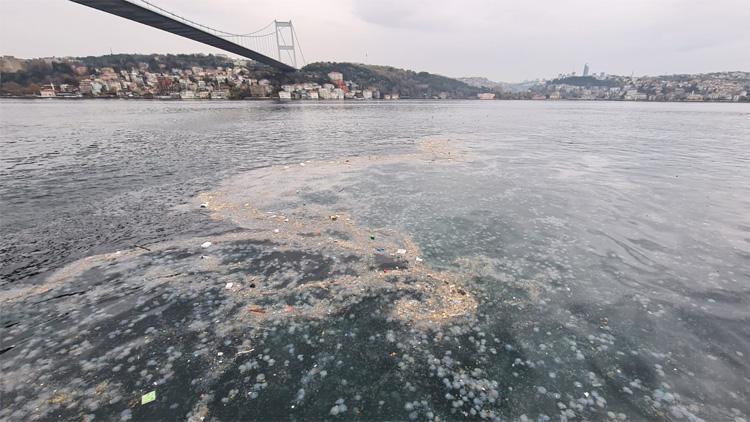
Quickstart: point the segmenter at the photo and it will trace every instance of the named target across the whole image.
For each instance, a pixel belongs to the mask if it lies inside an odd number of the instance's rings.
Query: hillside
[[[514,98],[513,94],[527,91],[539,82],[534,81],[529,81],[516,83],[498,82],[492,81],[485,77],[462,77],[460,78],[455,78],[470,85],[487,90],[491,90],[499,94],[499,98]]]
[[[505,84],[504,83],[492,81],[485,77],[461,77],[455,79],[474,87],[480,88],[495,89],[499,90],[503,88]]]
[[[78,85],[79,80],[86,75],[96,73],[96,69],[109,68],[128,71],[139,68],[154,72],[170,72],[174,69],[190,69],[195,66],[205,68],[232,67],[236,61],[224,55],[187,54],[112,54],[101,56],[41,58],[24,59],[7,56],[0,57],[0,94],[27,95],[38,93],[41,85],[53,83]],[[254,61],[240,61],[259,76],[273,75],[272,70],[264,66],[253,67]]]
[[[320,83],[328,82],[327,74],[333,71],[342,73],[345,80],[351,80],[361,87],[374,88],[385,94],[392,93],[400,93],[401,98],[429,98],[438,97],[443,94],[450,98],[474,98],[481,90],[458,80],[439,75],[423,72],[418,72],[387,66],[382,66],[351,63],[317,62],[306,66],[300,70],[305,78]]]
[[[596,86],[601,87],[613,87],[618,85],[617,82],[610,79],[598,79],[592,76],[567,76],[569,77],[559,78],[554,80],[549,83],[552,84],[562,84],[574,86],[585,87],[592,87]]]
[[[100,56],[29,59],[20,59],[7,56],[0,58],[0,95],[32,95],[38,93],[41,86],[50,84],[78,86],[80,80],[91,75],[98,76],[102,69],[112,69],[116,72],[124,71],[129,72],[133,69],[159,74],[174,75],[177,70],[185,70],[198,67],[207,69],[241,67],[246,78],[267,79],[276,87],[286,83],[317,82],[321,84],[330,82],[327,74],[332,71],[342,72],[345,80],[354,82],[360,89],[375,89],[384,94],[400,94],[400,98],[476,98],[476,94],[487,89],[481,89],[451,78],[425,72],[417,72],[393,67],[348,63],[321,62],[309,64],[296,73],[283,73],[251,61],[237,61],[221,55],[185,54],[148,54],[115,54]]]

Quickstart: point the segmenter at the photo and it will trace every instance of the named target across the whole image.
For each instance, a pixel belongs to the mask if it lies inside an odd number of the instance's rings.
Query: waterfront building
[[[40,92],[40,96],[44,98],[49,98],[56,97],[54,86],[50,84],[49,86],[45,86],[41,88]]]
[[[225,100],[229,98],[229,91],[227,90],[215,90],[210,93],[210,99],[219,100]]]
[[[321,99],[326,100],[331,99],[331,90],[324,88],[320,88],[318,91],[318,97]]]
[[[251,97],[265,97],[269,96],[272,92],[272,87],[269,85],[250,85],[249,89]]]

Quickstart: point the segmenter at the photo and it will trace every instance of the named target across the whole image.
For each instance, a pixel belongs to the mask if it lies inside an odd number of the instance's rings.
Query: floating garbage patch
[[[642,343],[618,331],[627,321],[617,321],[603,309],[555,307],[553,302],[568,293],[564,285],[537,277],[522,277],[490,258],[472,256],[457,260],[451,268],[434,267],[411,235],[399,227],[370,227],[351,211],[353,181],[386,166],[409,166],[414,171],[446,171],[471,161],[472,157],[445,142],[423,142],[412,155],[349,158],[325,162],[306,162],[254,170],[229,179],[213,191],[200,194],[191,206],[210,213],[210,218],[232,222],[237,229],[209,238],[181,239],[82,259],[61,269],[42,284],[2,291],[1,420],[431,420],[613,420],[722,420],[745,421],[748,413],[748,373],[744,372],[744,389],[718,390],[708,401],[705,390],[694,390],[701,369],[685,366],[686,350],[661,350],[658,337]],[[748,368],[741,351],[725,358],[742,372]],[[645,310],[657,306],[643,299]]]

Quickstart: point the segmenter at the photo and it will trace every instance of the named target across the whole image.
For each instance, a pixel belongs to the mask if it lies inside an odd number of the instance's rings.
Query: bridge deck
[[[248,58],[285,71],[296,71],[294,67],[205,31],[125,0],[70,0],[74,2],[137,22],[196,41]]]

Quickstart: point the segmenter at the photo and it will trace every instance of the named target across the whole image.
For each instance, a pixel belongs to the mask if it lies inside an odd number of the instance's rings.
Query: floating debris
[[[722,400],[738,409],[729,411],[712,402],[697,402],[683,386],[704,373],[658,343],[631,344],[617,323],[634,319],[600,303],[595,309],[582,304],[573,310],[548,305],[570,293],[572,274],[563,258],[551,264],[531,255],[502,251],[495,256],[447,259],[440,243],[420,245],[400,227],[381,227],[356,215],[340,196],[339,164],[317,164],[292,172],[273,166],[235,177],[195,200],[211,204],[211,219],[234,223],[233,230],[212,234],[211,258],[195,250],[196,239],[173,240],[115,254],[97,255],[72,263],[37,285],[5,293],[3,337],[3,389],[8,405],[0,411],[2,420],[88,420],[92,418],[146,420],[177,416],[189,420],[276,420],[285,408],[290,419],[391,420],[671,420],[737,420],[747,414],[740,395],[730,391]],[[159,386],[159,406],[139,408],[137,393]],[[741,361],[745,347],[739,343],[709,362],[721,370],[722,359]],[[348,177],[365,166],[365,159],[353,159],[344,167]],[[654,303],[636,296],[636,304],[654,310]],[[431,265],[417,265],[428,252]]]
[[[147,404],[156,400],[156,391],[154,390],[146,394],[141,397],[141,405],[143,405]]]

